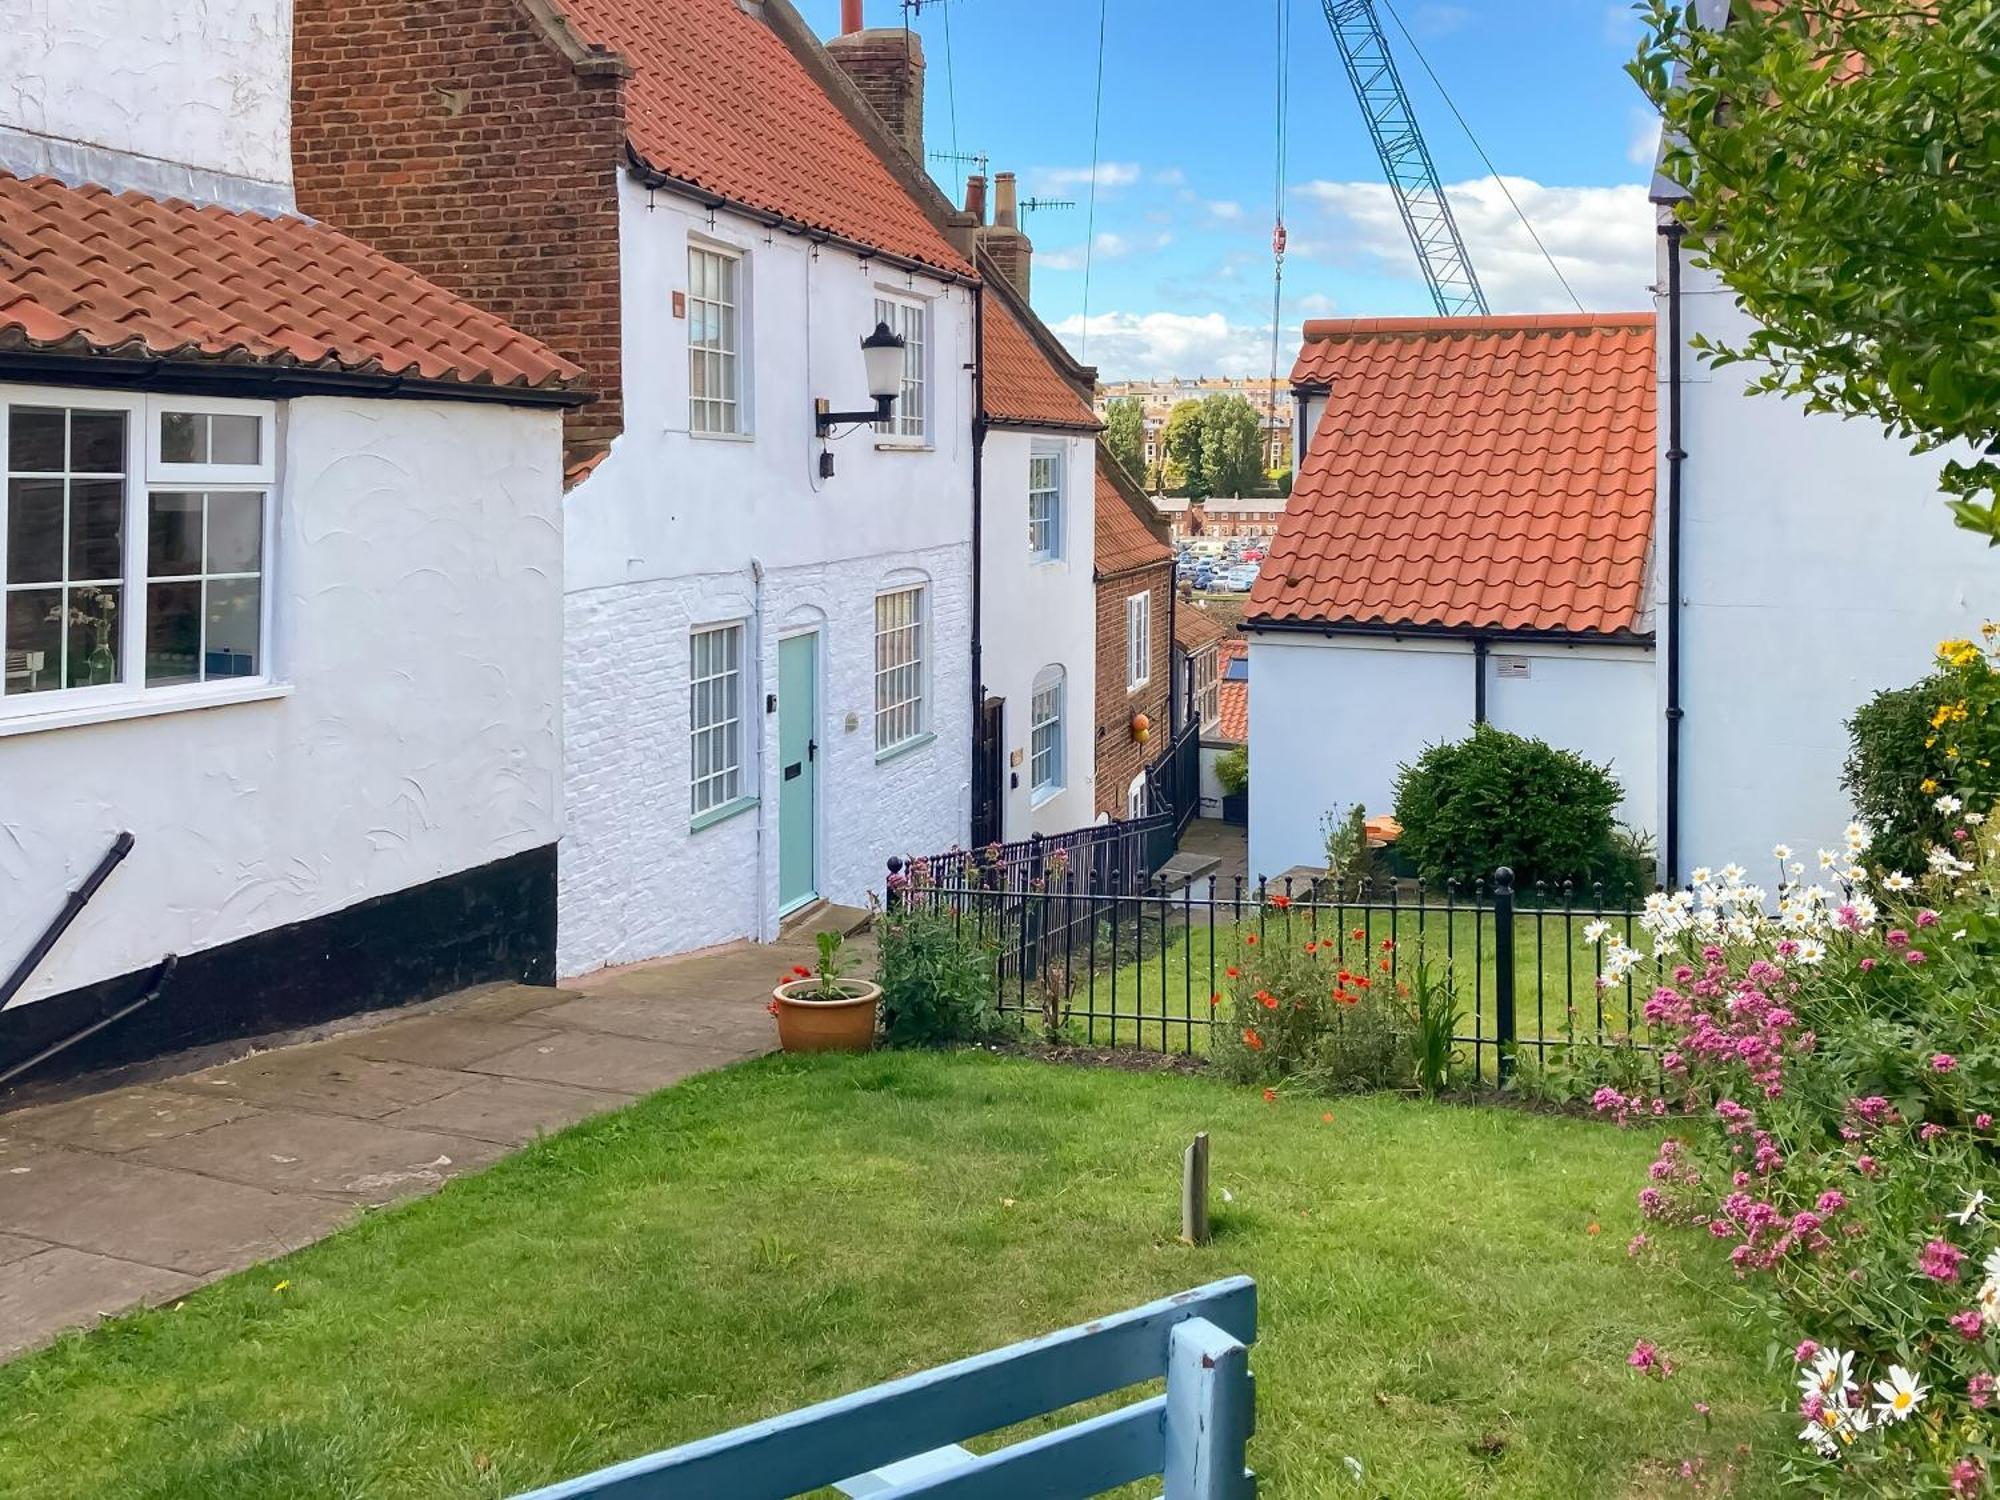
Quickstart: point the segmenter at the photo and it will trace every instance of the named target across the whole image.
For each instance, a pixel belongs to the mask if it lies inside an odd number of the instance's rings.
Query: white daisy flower
[[[1959,812],[1963,806],[1961,799],[1954,795],[1945,794],[1937,797],[1934,801],[1934,809],[1940,813],[1948,815]]]
[[[1772,854],[1773,858],[1782,863],[1792,860],[1792,851],[1787,844],[1779,843],[1773,847]]]
[[[1789,865],[1789,873],[1794,877],[1800,877],[1804,875],[1806,867],[1802,861],[1794,860]]]
[[[1821,869],[1831,869],[1838,863],[1839,855],[1834,851],[1822,848],[1817,853],[1818,862]]]
[[[1844,838],[1848,849],[1854,853],[1859,853],[1868,847],[1870,840],[1867,830],[1857,822],[1848,825],[1844,832]]]
[[[2000,1283],[2000,1247],[1988,1252],[1983,1262],[1983,1268],[1988,1278]]]
[[[1732,862],[1724,867],[1720,873],[1721,879],[1725,885],[1733,886],[1741,884],[1746,873],[1743,867]]]
[[[1884,889],[1893,892],[1901,892],[1913,888],[1916,883],[1911,877],[1900,871],[1893,871],[1884,876],[1881,883]]]
[[[1964,928],[1954,929],[1950,936],[1953,941],[1963,940],[1967,935],[1967,929]]]
[[[1710,884],[1712,879],[1712,873],[1708,867],[1700,866],[1691,871],[1690,876],[1691,884],[1698,887]]]
[[[1816,940],[1808,938],[1800,940],[1796,954],[1797,962],[1806,965],[1817,965],[1824,961],[1826,951],[1824,945]]]
[[[1603,920],[1595,920],[1585,926],[1582,935],[1584,943],[1589,946],[1594,946],[1602,942],[1610,930],[1610,924]]]
[[[1985,815],[1977,812],[1965,812],[1962,821],[1969,826],[1978,826],[1986,821]]]
[[[2000,1327],[2000,1279],[1989,1277],[1981,1284],[1974,1299],[1988,1329]]]
[[[1899,1364],[1891,1364],[1888,1380],[1875,1382],[1874,1389],[1879,1398],[1875,1409],[1882,1421],[1901,1422],[1913,1414],[1926,1395],[1926,1390],[1915,1374]]]
[[[1799,1390],[1805,1395],[1817,1394],[1830,1405],[1845,1406],[1845,1398],[1854,1388],[1851,1375],[1854,1356],[1852,1352],[1829,1347],[1820,1350],[1798,1379]]]
[[[1978,1217],[1988,1201],[1987,1195],[1980,1189],[1975,1189],[1960,1209],[1948,1215],[1962,1226],[1969,1225],[1974,1218]]]

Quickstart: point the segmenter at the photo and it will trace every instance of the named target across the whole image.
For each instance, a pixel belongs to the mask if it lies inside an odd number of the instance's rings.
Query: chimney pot
[[[862,24],[863,0],[843,0],[843,32],[827,40],[826,51],[859,93],[919,166],[924,162],[923,118],[924,56],[920,36],[900,28],[865,29]]]
[[[863,29],[863,0],[842,0],[842,34],[854,33]]]
[[[987,190],[987,178],[982,174],[975,173],[968,176],[964,203],[965,212],[973,216],[976,225],[983,227],[986,222]]]
[[[996,227],[1013,229],[1018,227],[1016,174],[1010,171],[996,173],[994,177],[995,201],[994,223]]]

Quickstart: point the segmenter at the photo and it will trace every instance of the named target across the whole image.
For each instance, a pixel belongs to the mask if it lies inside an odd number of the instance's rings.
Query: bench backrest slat
[[[1172,1330],[1199,1318],[1244,1345],[1255,1339],[1256,1295],[1252,1280],[1237,1276],[1081,1326],[960,1361],[537,1490],[519,1500],[781,1500],[934,1448],[950,1444],[1167,1374]],[[1159,1473],[1158,1421],[1148,1471]],[[1090,1441],[1115,1448],[1115,1440],[1092,1435]]]

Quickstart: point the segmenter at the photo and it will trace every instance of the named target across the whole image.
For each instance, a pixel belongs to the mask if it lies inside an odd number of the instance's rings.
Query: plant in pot
[[[814,967],[795,966],[789,977],[775,988],[769,1008],[776,1019],[781,1047],[785,1052],[866,1051],[873,1045],[881,987],[868,980],[845,977],[853,964],[839,932],[817,933],[818,958]]]

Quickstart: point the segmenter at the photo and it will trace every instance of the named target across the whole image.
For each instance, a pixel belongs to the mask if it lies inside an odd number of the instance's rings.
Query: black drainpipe
[[[1472,641],[1475,670],[1475,725],[1484,725],[1488,722],[1487,699],[1488,694],[1487,677],[1489,643],[1484,636],[1474,636]]]
[[[1665,798],[1663,846],[1664,884],[1676,887],[1680,878],[1680,734],[1684,712],[1680,697],[1679,611],[1682,594],[1681,514],[1683,489],[1682,381],[1681,254],[1684,227],[1675,217],[1660,228],[1667,241],[1668,364],[1667,369],[1667,554],[1665,698]]]
[[[972,292],[974,307],[974,359],[971,500],[972,551],[970,664],[971,672],[972,744],[979,745],[984,723],[982,612],[983,449],[987,433],[984,404],[983,286],[974,285]]]

